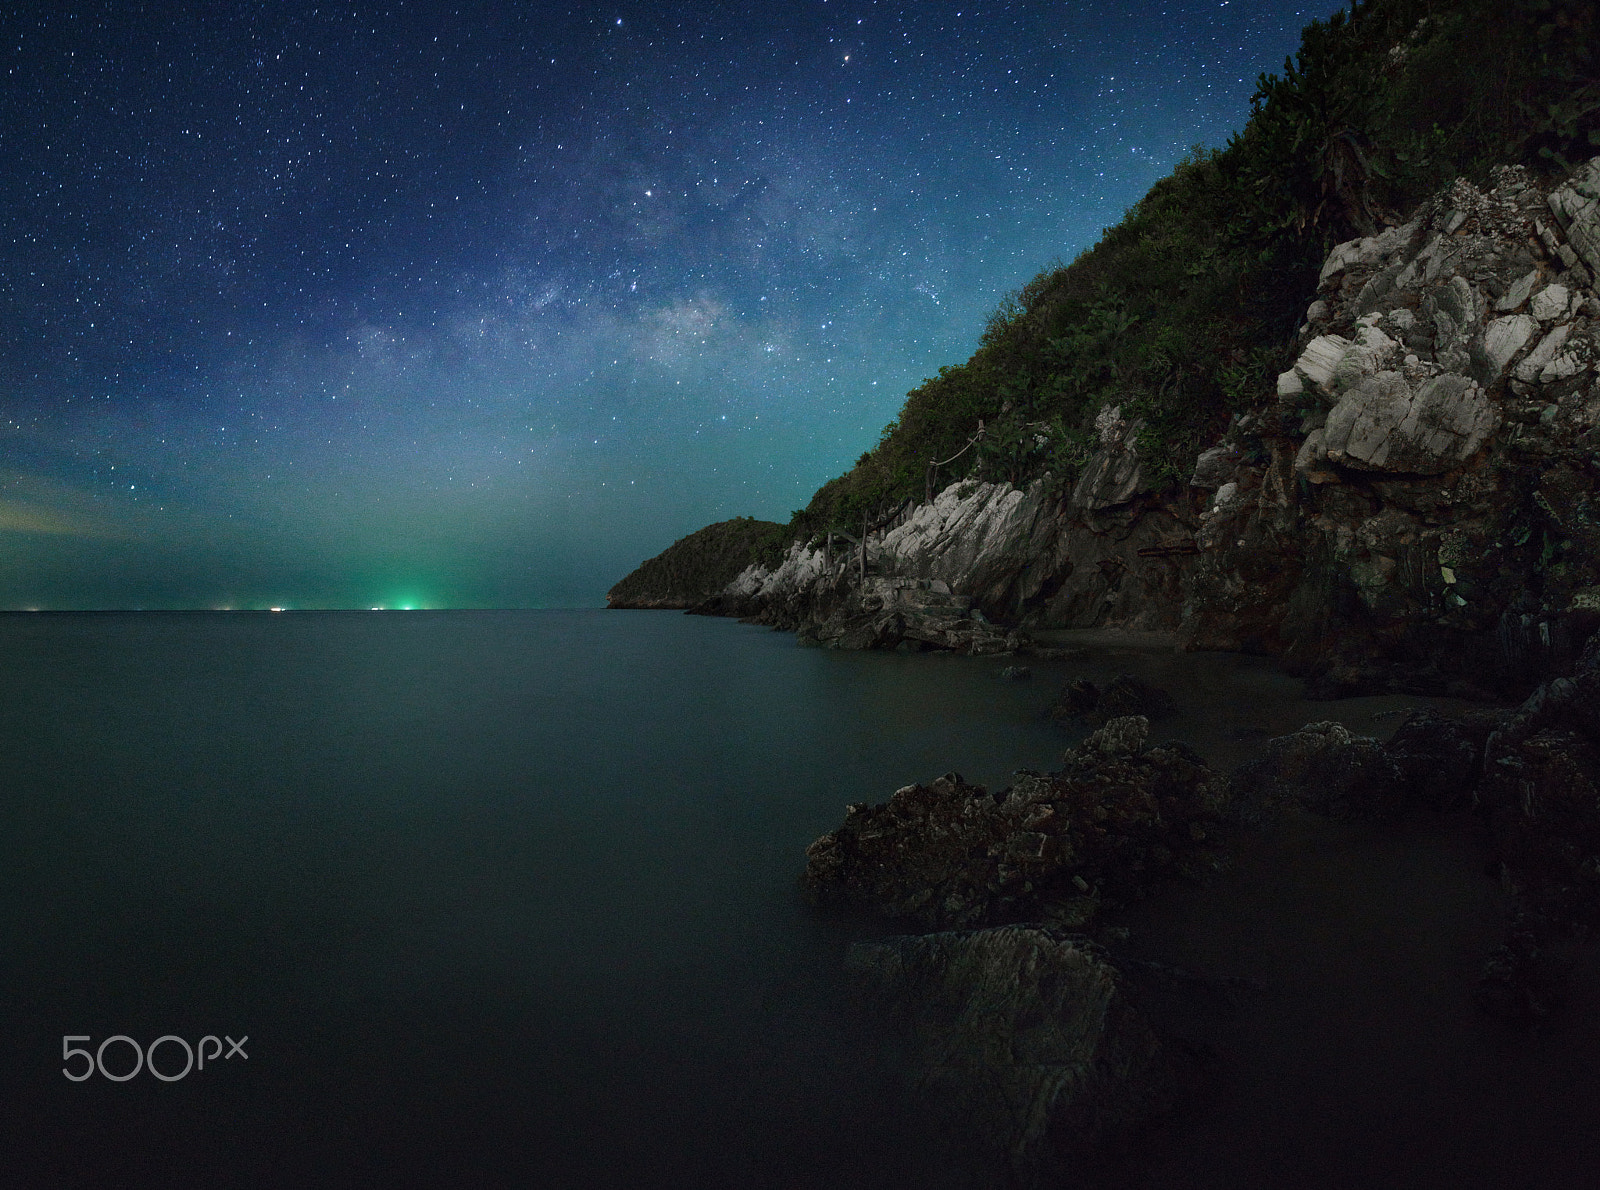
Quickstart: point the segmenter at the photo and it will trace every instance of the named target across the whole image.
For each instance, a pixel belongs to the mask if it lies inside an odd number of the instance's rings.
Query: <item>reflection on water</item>
[[[1172,691],[1183,711],[1156,734],[1187,739],[1217,764],[1233,765],[1264,738],[1324,717],[1385,735],[1415,698],[1391,697],[1311,705],[1259,658],[1185,654],[1099,637],[1084,662],[1033,663],[1033,682],[1000,682],[1001,659],[819,652],[759,628],[656,612],[1,616],[0,981],[0,1184],[715,1186],[972,1186],[895,1086],[866,1023],[846,1009],[836,975],[846,931],[808,918],[794,894],[805,845],[857,802],[952,769],[995,787],[1016,767],[1047,768],[1076,735],[1046,721],[1045,710],[1066,679],[1132,673]],[[1580,1105],[1598,1102],[1578,1060],[1551,1040],[1508,1041],[1466,1007],[1465,983],[1498,927],[1499,903],[1460,833],[1431,818],[1411,825],[1406,843],[1306,819],[1252,842],[1232,876],[1141,905],[1125,917],[1135,953],[1209,972],[1257,977],[1269,991],[1231,1016],[1169,1005],[1173,1020],[1221,1054],[1219,1093],[1151,1148],[1147,1185],[1312,1184],[1302,1164],[1379,1186],[1401,1157],[1449,1149],[1456,1129],[1513,1150],[1561,1132],[1546,1104],[1559,1085]],[[250,1034],[249,1058],[174,1082],[63,1078],[63,1035]],[[1330,1159],[1368,1142],[1369,1164]]]

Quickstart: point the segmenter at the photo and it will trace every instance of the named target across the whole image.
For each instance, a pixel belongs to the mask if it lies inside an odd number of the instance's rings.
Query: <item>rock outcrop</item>
[[[1317,722],[1269,742],[1264,752],[1239,767],[1231,777],[1233,795],[1244,803],[1263,805],[1294,803],[1335,818],[1372,818],[1391,813],[1400,805],[1405,784],[1404,773],[1382,744],[1372,737],[1356,736],[1336,722]]]
[[[1192,530],[1181,507],[1166,505],[1127,471],[1133,436],[1130,430],[1102,448],[1088,466],[1101,479],[1078,485],[1064,503],[1048,475],[1020,489],[1004,484],[965,482],[950,485],[929,503],[912,506],[866,541],[796,542],[777,566],[751,565],[717,596],[696,609],[802,631],[806,639],[838,647],[885,648],[908,640],[932,647],[984,653],[1026,648],[1029,627],[1113,624],[1140,629],[1173,629],[1180,620],[1179,571],[1161,551],[1177,540],[1180,552],[1192,552]],[[1127,491],[1127,502],[1107,506],[1106,499]]]
[[[947,1120],[962,1149],[992,1169],[997,1159],[1008,1172],[1010,1184],[1023,1187],[1083,1185],[1078,1176],[1097,1150],[1124,1137],[1171,1101],[1172,1066],[1155,1033],[1127,999],[1120,974],[1093,943],[1050,926],[1014,925],[991,929],[894,938],[851,946],[846,966],[860,988],[902,1024],[912,1051],[912,1079]]]
[[[1021,771],[1012,786],[993,794],[951,773],[929,784],[904,786],[885,804],[848,806],[843,824],[808,847],[804,886],[815,904],[869,910],[931,928],[966,928],[1045,916],[1077,926],[1089,921],[1103,896],[1124,900],[1140,895],[1150,883],[1176,874],[1204,872],[1215,857],[1213,835],[1222,813],[1225,782],[1192,751],[1178,742],[1147,746],[1148,721],[1141,717],[1116,718],[1064,755],[1064,769],[1048,775]]]
[[[1600,353],[1600,302],[1593,291],[1598,159],[1548,196],[1520,169],[1500,169],[1487,193],[1460,180],[1399,227],[1336,247],[1325,264],[1292,367],[1278,378],[1274,401],[1238,418],[1223,441],[1203,454],[1192,482],[1218,493],[1202,519],[1184,632],[1193,648],[1261,649],[1298,663],[1325,696],[1389,689],[1489,697],[1529,685],[1571,661],[1571,648],[1600,620],[1600,524],[1594,449],[1600,442],[1600,389],[1592,372]]]

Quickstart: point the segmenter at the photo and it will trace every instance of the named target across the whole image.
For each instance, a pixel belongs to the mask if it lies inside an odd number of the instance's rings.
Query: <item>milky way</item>
[[[919,380],[966,358],[998,300],[1051,262],[1071,261],[1194,144],[1220,145],[1243,124],[1257,73],[1281,68],[1305,24],[1334,10],[1287,3],[780,3],[751,5],[22,4],[1,13],[0,170],[0,607],[591,606],[631,566],[703,523],[743,514],[781,520],[868,448]]]

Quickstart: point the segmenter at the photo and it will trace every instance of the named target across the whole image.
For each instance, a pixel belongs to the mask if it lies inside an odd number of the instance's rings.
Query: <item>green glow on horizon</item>
[[[429,601],[415,589],[398,591],[385,603],[379,606],[385,610],[397,610],[404,611],[427,610]]]

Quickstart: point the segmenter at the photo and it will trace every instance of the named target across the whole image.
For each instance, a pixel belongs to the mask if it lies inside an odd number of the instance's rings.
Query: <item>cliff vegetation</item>
[[[1295,332],[1328,249],[1355,236],[1373,234],[1459,175],[1484,186],[1496,165],[1522,164],[1549,178],[1594,154],[1600,140],[1600,32],[1594,0],[1368,0],[1304,29],[1301,48],[1279,73],[1259,77],[1248,124],[1221,149],[1196,148],[1092,247],[1068,265],[1042,272],[1000,303],[967,363],[945,367],[909,394],[902,411],[851,470],[824,485],[781,533],[754,539],[751,559],[773,565],[786,542],[869,525],[961,478],[1021,484],[1048,472],[1062,494],[1071,490],[1106,424],[1135,424],[1147,480],[1174,487],[1187,479],[1201,450],[1291,362]]]
[[[659,555],[645,562],[611,589],[607,596],[608,607],[632,609],[685,609],[703,601],[728,585],[769,540],[787,541],[785,527],[777,523],[741,517],[710,525],[680,539]]]

